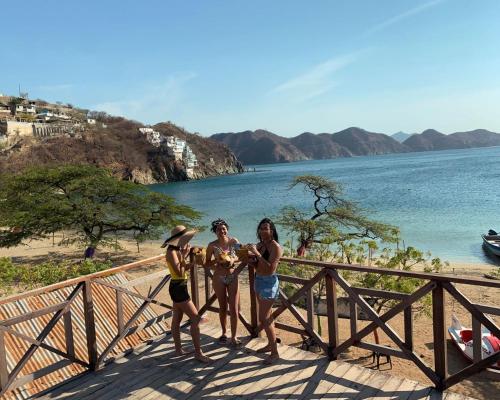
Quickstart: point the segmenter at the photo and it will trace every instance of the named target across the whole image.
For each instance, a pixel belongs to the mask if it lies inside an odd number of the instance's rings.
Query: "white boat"
[[[472,329],[463,326],[455,315],[452,315],[452,325],[447,329],[452,340],[462,353],[469,361],[473,362],[473,338]],[[483,359],[499,351],[500,351],[500,339],[495,336],[493,336],[487,328],[483,327],[482,330],[482,357]],[[491,368],[500,369],[500,361],[496,362]]]

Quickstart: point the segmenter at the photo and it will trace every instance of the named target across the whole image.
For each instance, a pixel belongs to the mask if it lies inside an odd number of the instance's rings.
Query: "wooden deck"
[[[168,399],[222,399],[226,398],[253,399],[370,399],[467,399],[463,396],[449,392],[440,393],[431,388],[407,379],[375,371],[341,361],[328,362],[326,357],[284,345],[280,346],[281,361],[271,366],[263,366],[261,356],[252,350],[265,343],[264,339],[254,339],[238,350],[218,344],[216,339],[220,333],[219,329],[209,325],[202,325],[202,339],[204,351],[216,361],[209,364],[201,364],[189,356],[173,357],[173,344],[171,336],[157,341],[106,366],[98,372],[87,373],[42,395],[42,399],[97,399],[101,400],[122,399],[141,399],[145,400]],[[186,342],[186,348],[190,347],[190,337],[183,333],[183,338]]]

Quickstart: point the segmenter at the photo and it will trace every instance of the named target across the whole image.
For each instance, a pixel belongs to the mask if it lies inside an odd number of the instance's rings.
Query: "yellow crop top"
[[[174,269],[168,261],[166,260],[167,265],[171,276],[171,280],[187,280],[188,278],[188,273],[186,269],[185,268],[183,276],[181,276],[177,275]]]

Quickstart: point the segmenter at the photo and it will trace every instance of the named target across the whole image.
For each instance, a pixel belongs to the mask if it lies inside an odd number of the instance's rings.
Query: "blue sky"
[[[391,134],[398,131],[419,132],[430,127],[446,133],[482,128],[500,132],[498,113],[500,96],[500,0],[443,0],[259,1],[147,1],[27,1],[2,4],[2,50],[0,54],[0,93],[16,94],[19,86],[33,98],[67,102],[81,107],[105,111],[150,124],[168,120],[203,135],[263,128],[284,136],[294,136],[303,132],[334,132],[350,126],[358,126],[371,131]]]

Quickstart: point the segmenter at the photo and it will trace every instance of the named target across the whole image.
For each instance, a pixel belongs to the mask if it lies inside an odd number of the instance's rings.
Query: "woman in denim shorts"
[[[268,339],[268,344],[262,348],[257,350],[257,352],[270,352],[270,354],[264,361],[265,364],[271,364],[279,359],[274,322],[271,317],[271,313],[272,307],[279,294],[279,282],[276,273],[277,267],[282,253],[282,249],[278,242],[278,235],[274,224],[269,218],[264,218],[259,224],[257,228],[257,236],[259,240],[258,245],[249,245],[249,251],[257,257],[256,267],[255,290],[258,296],[259,321],[264,328]]]

